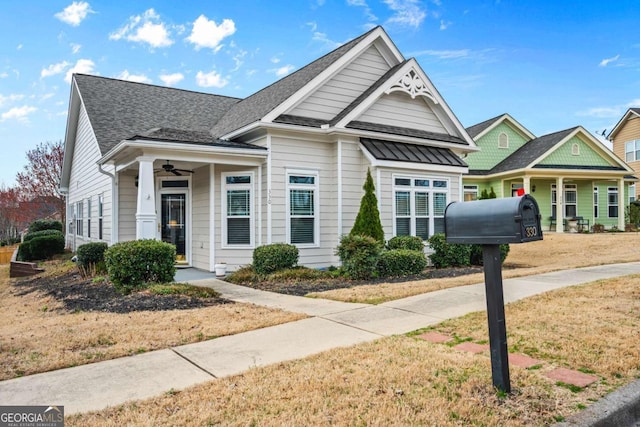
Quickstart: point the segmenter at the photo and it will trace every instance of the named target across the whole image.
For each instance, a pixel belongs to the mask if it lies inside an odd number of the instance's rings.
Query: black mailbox
[[[521,243],[543,239],[541,224],[541,217],[537,203],[533,197],[529,195],[496,199],[488,199],[466,202],[454,202],[449,204],[445,211],[445,229],[446,241],[450,243],[479,244],[498,244]]]

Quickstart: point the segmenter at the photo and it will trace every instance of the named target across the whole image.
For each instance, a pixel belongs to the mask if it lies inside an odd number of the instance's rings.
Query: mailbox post
[[[511,390],[510,383],[504,305],[500,244],[521,243],[542,240],[541,216],[536,200],[528,194],[523,196],[499,199],[490,199],[467,202],[455,202],[448,205],[445,211],[445,229],[446,241],[450,243],[481,244],[483,248],[483,258],[489,334],[493,385],[508,394]]]

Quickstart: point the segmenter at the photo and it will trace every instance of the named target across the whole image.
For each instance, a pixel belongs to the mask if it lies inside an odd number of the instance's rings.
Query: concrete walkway
[[[193,280],[193,284],[212,287],[228,299],[308,314],[312,317],[298,321],[201,342],[108,361],[59,370],[0,382],[0,405],[64,405],[66,414],[96,410],[135,399],[149,398],[171,390],[181,389],[217,378],[238,374],[254,367],[301,358],[333,348],[353,345],[391,335],[405,333],[474,311],[485,310],[484,283],[447,289],[393,301],[378,305],[354,304],[276,294],[229,284],[214,278]],[[551,290],[601,279],[640,273],[640,262],[582,268],[504,280],[504,298],[506,303]]]

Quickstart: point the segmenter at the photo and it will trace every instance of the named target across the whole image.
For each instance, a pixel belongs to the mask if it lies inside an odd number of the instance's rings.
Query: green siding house
[[[602,224],[606,228],[625,228],[625,214],[629,201],[629,186],[634,184],[636,179],[631,168],[581,126],[537,137],[525,128],[507,113],[469,127],[467,131],[481,151],[470,153],[464,160],[469,166],[469,174],[463,177],[464,200],[473,200],[479,198],[484,190],[495,193],[496,197],[511,197],[523,191],[536,199],[540,208],[543,227],[559,232],[589,230],[595,224]]]

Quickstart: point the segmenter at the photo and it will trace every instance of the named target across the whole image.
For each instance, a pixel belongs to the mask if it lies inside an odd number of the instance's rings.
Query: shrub
[[[472,265],[483,266],[483,254],[482,245],[478,244],[473,244],[475,245],[471,245],[470,264]],[[504,262],[509,252],[510,248],[508,244],[501,244],[500,249],[501,263],[505,263]]]
[[[424,252],[407,249],[393,249],[382,252],[377,264],[379,275],[383,277],[403,276],[421,273],[427,266],[427,261]]]
[[[266,275],[282,269],[292,268],[297,265],[299,254],[298,248],[294,245],[282,243],[276,243],[257,247],[253,252],[253,267],[255,272],[259,275]]]
[[[259,281],[259,278],[255,272],[253,266],[244,266],[229,274],[225,277],[225,281],[241,285],[254,283]]]
[[[404,249],[418,251],[423,252],[424,248],[424,244],[421,237],[414,236],[397,236],[390,239],[387,243],[387,249],[391,250],[396,249]]]
[[[350,278],[355,279],[369,279],[375,274],[377,262],[382,248],[381,243],[372,237],[359,235],[344,235],[341,239],[336,251],[342,262],[343,269]]]
[[[294,268],[282,270],[272,273],[269,277],[269,281],[280,282],[308,282],[330,277],[331,276],[328,272],[316,269],[298,266]]]
[[[56,231],[51,234],[39,235],[31,238],[20,245],[18,255],[18,259],[24,261],[31,261],[48,259],[52,257],[53,255],[63,253],[65,246],[65,239],[63,233]]]
[[[77,252],[77,260],[78,266],[83,276],[92,276],[98,273],[102,273],[106,271],[104,259],[104,254],[108,247],[107,243],[103,242],[93,242],[85,244],[78,247]]]
[[[593,232],[596,233],[601,233],[605,232],[605,227],[603,224],[595,223],[592,227]]]
[[[162,283],[171,282],[175,274],[175,264],[176,250],[174,245],[156,240],[136,240],[114,244],[104,252],[104,258],[109,277],[117,291],[123,294],[127,294],[134,290],[140,289],[151,283]]]
[[[52,220],[36,220],[30,224],[28,229],[29,233],[45,230],[56,230],[62,232],[64,227],[60,221]]]
[[[442,233],[432,235],[428,240],[430,247],[434,252],[429,256],[433,264],[436,268],[440,268],[464,266],[470,265],[471,246],[464,244],[450,244],[446,242],[445,235]]]
[[[44,229],[46,230],[41,230],[33,232],[28,232],[24,237],[23,242],[27,242],[37,237],[55,235],[59,235],[63,234],[60,231],[51,229]]]
[[[360,207],[352,229],[349,234],[352,235],[362,235],[369,236],[384,244],[384,233],[380,218],[377,198],[375,194],[375,188],[371,174],[368,168],[366,179],[363,187],[365,193],[361,200]]]

